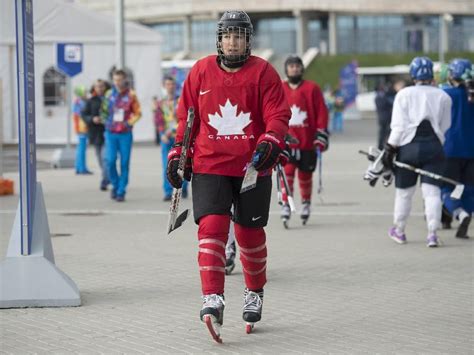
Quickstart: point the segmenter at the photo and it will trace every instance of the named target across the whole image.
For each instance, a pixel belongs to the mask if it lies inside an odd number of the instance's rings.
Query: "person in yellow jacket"
[[[74,88],[75,97],[72,110],[73,114],[74,128],[78,138],[78,143],[76,149],[76,157],[75,164],[76,174],[92,174],[92,172],[88,170],[87,166],[86,155],[88,141],[88,137],[87,133],[88,131],[86,122],[82,119],[82,111],[84,108],[87,98],[87,88],[83,85],[79,85]]]

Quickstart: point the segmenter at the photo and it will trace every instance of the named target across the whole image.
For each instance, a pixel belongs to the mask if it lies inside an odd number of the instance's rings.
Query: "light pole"
[[[125,38],[124,27],[124,0],[115,0],[115,29],[116,39],[115,43],[116,55],[116,69],[125,69],[125,41],[124,36]]]
[[[439,25],[439,62],[444,64],[445,60],[445,53],[448,49],[449,51],[448,42],[448,26],[453,20],[453,18],[451,14],[449,14],[445,13],[445,14],[440,15],[439,20],[440,24]]]

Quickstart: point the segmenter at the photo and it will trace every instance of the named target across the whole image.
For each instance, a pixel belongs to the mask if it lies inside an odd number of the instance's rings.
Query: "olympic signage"
[[[358,62],[354,61],[343,67],[340,71],[339,76],[340,85],[343,97],[346,105],[349,105],[354,103],[356,99],[357,95],[357,63]]]
[[[57,65],[60,70],[70,77],[72,77],[82,72],[83,56],[83,45],[79,43],[58,43],[56,47],[57,59]]]

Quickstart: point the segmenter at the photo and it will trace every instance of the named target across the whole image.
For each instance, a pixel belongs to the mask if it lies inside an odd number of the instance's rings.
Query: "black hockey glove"
[[[329,134],[327,130],[318,129],[316,133],[315,138],[313,144],[316,149],[319,148],[321,152],[322,152],[326,151],[329,147]]]
[[[182,151],[182,144],[177,142],[168,154],[167,174],[167,178],[170,183],[173,187],[178,189],[182,187],[183,181],[181,177],[178,173],[178,169],[179,161]],[[184,172],[184,176],[183,176],[185,180],[190,181],[192,172],[191,158],[188,156]]]
[[[281,154],[285,146],[285,142],[279,139],[273,135],[268,133],[266,133],[261,135],[259,139],[252,159],[252,163],[257,171],[261,171],[271,169],[278,163]]]
[[[291,152],[290,148],[288,144],[285,144],[285,149],[283,149],[279,156],[279,158],[278,163],[284,166],[290,161],[291,153],[289,152]]]
[[[393,163],[396,157],[398,150],[398,148],[386,143],[384,147],[384,150],[382,158],[382,163],[385,169],[394,171],[394,165]]]

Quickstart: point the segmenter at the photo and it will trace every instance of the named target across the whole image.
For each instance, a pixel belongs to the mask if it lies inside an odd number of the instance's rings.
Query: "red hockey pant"
[[[298,169],[298,178],[300,190],[301,198],[302,201],[310,201],[312,193],[312,172],[305,172]],[[292,194],[293,194],[294,187],[295,174],[297,167],[296,165],[289,163],[284,166],[286,177],[287,175],[288,184]],[[287,203],[288,201],[287,197],[287,193],[284,187],[283,181],[281,181],[282,191],[282,197],[284,202]]]

